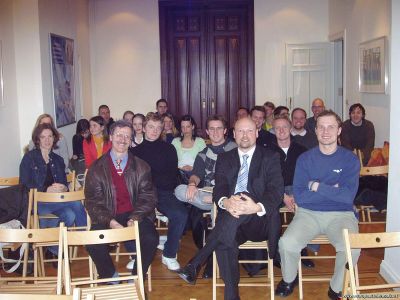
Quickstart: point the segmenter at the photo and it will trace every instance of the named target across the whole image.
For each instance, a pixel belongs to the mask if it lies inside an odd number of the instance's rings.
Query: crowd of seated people
[[[350,119],[342,123],[338,121],[335,114],[326,113],[324,101],[318,97],[312,103],[311,111],[314,115],[307,119],[306,111],[302,108],[296,108],[290,113],[289,108],[275,105],[268,100],[264,105],[250,108],[240,107],[236,114],[237,127],[229,128],[224,116],[214,115],[207,117],[206,132],[210,142],[208,146],[197,134],[196,122],[192,116],[186,114],[178,121],[168,110],[168,102],[164,99],[157,100],[155,113],[142,114],[126,111],[121,120],[113,121],[108,105],[100,105],[97,115],[88,120],[79,120],[73,140],[73,156],[70,164],[65,138],[59,134],[50,115],[44,114],[39,117],[33,131],[29,152],[23,158],[20,168],[20,181],[28,187],[48,192],[67,192],[66,174],[70,165],[75,170],[74,160],[82,160],[89,171],[85,191],[87,202],[85,206],[93,222],[92,229],[130,226],[133,220],[140,220],[140,225],[148,234],[143,253],[147,251],[143,272],[147,270],[154,256],[157,236],[148,221],[152,221],[155,208],[169,219],[167,238],[162,255],[162,263],[171,271],[183,270],[182,278],[191,283],[195,282],[197,267],[210,255],[201,255],[202,259],[196,260],[196,267],[182,269],[177,259],[179,244],[189,217],[189,210],[192,205],[202,210],[211,211],[214,202],[220,211],[226,211],[231,217],[240,219],[242,215],[253,214],[271,217],[274,210],[284,205],[292,212],[297,204],[296,193],[304,202],[299,205],[305,210],[313,210],[303,198],[301,189],[294,190],[297,173],[296,164],[305,152],[313,150],[317,156],[321,154],[316,149],[327,149],[324,141],[328,140],[334,151],[360,149],[367,161],[374,146],[374,128],[372,123],[365,119],[365,108],[358,103],[351,106],[349,112]],[[240,174],[231,174],[233,179],[238,181],[243,171],[241,166],[244,162],[242,155],[249,149],[264,149],[255,156],[262,160],[264,156],[276,157],[270,162],[265,161],[265,169],[270,164],[278,162],[279,174],[275,174],[280,179],[267,189],[276,196],[279,206],[265,207],[261,199],[255,198],[251,191],[260,188],[250,187],[238,188],[239,182],[229,182],[229,194],[224,186],[222,198],[216,199],[214,194],[200,190],[198,188],[213,188],[222,182],[216,175],[219,167],[217,158],[239,152],[240,160],[236,161],[233,169]],[[80,202],[67,205],[44,204],[39,207],[39,213],[53,213],[68,226],[86,224],[86,213]],[[283,243],[283,257],[279,258],[280,250],[277,246],[276,256],[282,263],[282,268],[286,272],[277,292],[282,297],[291,293],[297,279],[293,279],[294,270],[287,270],[288,243],[286,238]],[[108,265],[100,267],[100,277],[117,276],[107,256],[108,250],[94,247],[88,250],[97,266],[104,258]],[[342,188],[337,184],[326,188],[323,182],[310,180],[306,189],[316,194]],[[338,293],[337,284],[339,280],[335,277],[329,290],[331,299]],[[250,159],[247,168],[251,170],[258,162]],[[102,174],[104,164],[111,175]],[[244,200],[232,195],[245,193]],[[304,257],[306,240],[300,250]],[[138,174],[139,167],[144,170],[145,174]],[[101,182],[111,178],[105,187]],[[322,207],[327,211],[335,210],[331,207]],[[337,130],[332,134],[330,130],[333,125]],[[268,186],[270,179],[262,178]],[[142,180],[146,187],[146,192],[142,188]],[[223,205],[225,197],[230,201]],[[129,268],[134,272],[134,267],[131,263]],[[219,249],[218,243],[212,249]],[[116,187],[109,190],[108,185]],[[349,155],[345,151],[342,156]]]

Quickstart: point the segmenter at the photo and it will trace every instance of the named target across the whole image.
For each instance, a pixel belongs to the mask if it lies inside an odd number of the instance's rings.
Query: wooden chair
[[[273,260],[269,256],[268,245],[268,241],[256,242],[248,241],[243,244],[239,246],[239,249],[264,249],[267,251],[268,255],[266,260],[239,260],[239,263],[265,263],[268,265],[267,270],[267,280],[257,281],[257,283],[255,278],[251,280],[253,282],[239,282],[238,286],[249,287],[270,287],[270,299],[273,300],[274,298],[274,283]],[[224,287],[225,285],[220,279],[217,260],[215,250],[213,253],[213,300],[216,300],[217,296],[217,287]],[[217,209],[214,204],[214,220],[216,219]],[[261,277],[256,277],[259,279]]]
[[[366,167],[361,167],[360,172],[360,177],[365,176],[387,176],[389,167],[388,165],[384,165],[386,166]],[[361,213],[362,221],[362,222],[375,223],[387,223],[384,221],[379,221],[381,222],[375,221],[373,222],[371,217],[371,213],[374,209],[374,206],[370,205],[360,205],[358,208]],[[367,214],[367,219],[366,217]]]
[[[70,295],[73,286],[85,286],[81,288],[83,299],[89,293],[93,294],[100,299],[144,299],[144,292],[140,243],[138,227],[137,221],[135,221],[133,227],[127,227],[119,229],[114,229],[90,231],[67,231],[65,227],[63,231],[64,247],[64,252],[65,286],[66,294]],[[70,261],[68,253],[69,246],[79,246],[116,243],[121,242],[128,241],[135,240],[137,252],[137,275],[121,276],[117,278],[96,279],[82,280],[71,278],[70,265]],[[90,257],[89,266],[90,274],[94,274],[93,267],[93,263]],[[125,283],[120,283],[111,285],[107,285],[108,282],[114,282],[116,281],[128,281]],[[97,285],[102,283],[106,285]]]
[[[356,249],[385,248],[400,247],[400,232],[365,233],[349,233],[348,229],[343,229],[343,233],[345,244],[346,257],[348,262],[348,267],[346,271],[342,294],[345,296],[350,296],[355,299],[362,299],[366,298],[375,299],[389,298],[389,294],[399,294],[399,291],[393,291],[394,288],[400,288],[400,282],[389,284],[378,284],[362,286],[357,281],[358,272],[356,267],[357,263],[353,261],[351,250]],[[363,291],[369,291],[373,290],[373,294],[367,294]],[[385,288],[384,292],[376,292]]]
[[[40,228],[39,223],[40,219],[57,219],[58,217],[52,214],[40,215],[38,213],[38,203],[57,203],[68,202],[79,201],[83,202],[85,198],[83,190],[79,191],[58,193],[39,192],[34,188],[33,197],[33,228],[37,229]],[[40,248],[40,270],[41,274],[45,275],[44,262],[52,262],[55,260],[48,260],[44,259],[42,248],[44,246],[52,246],[52,244],[42,244]],[[79,230],[88,230],[88,226],[82,227],[78,227],[71,227],[68,229]]]
[[[316,275],[304,277],[302,268],[302,264],[301,260],[304,259],[316,259],[314,260],[323,259],[328,259],[335,260],[336,256],[334,255],[317,255],[319,253],[313,253],[315,254],[313,257],[312,255],[308,256],[301,256],[298,265],[299,290],[299,299],[303,299],[303,282],[321,282],[330,281],[331,277]],[[307,244],[322,245],[331,245],[330,241],[326,235],[319,235]]]
[[[19,177],[0,177],[0,186],[11,186],[18,185],[19,183]]]
[[[34,276],[30,277],[0,277],[0,294],[9,293],[19,293],[23,292],[32,293],[61,294],[62,286],[62,239],[61,235],[63,226],[62,222],[59,228],[33,229],[0,229],[0,242],[18,243],[21,244],[26,243],[31,244],[34,251]],[[56,243],[60,244],[57,263],[58,267],[57,272],[57,277],[38,277],[38,249],[36,245],[41,243]],[[27,246],[23,257],[26,264],[28,257],[28,248]]]
[[[69,185],[69,190],[71,191],[75,191],[76,183],[76,175],[75,171],[71,171],[73,172],[68,173],[66,177],[67,177],[67,182]]]
[[[0,294],[0,300],[44,300],[42,299],[49,300],[81,300],[81,293],[79,288],[77,288],[73,290],[73,295],[59,295],[37,294]],[[93,300],[95,299],[93,294],[89,294],[86,299],[89,300]]]

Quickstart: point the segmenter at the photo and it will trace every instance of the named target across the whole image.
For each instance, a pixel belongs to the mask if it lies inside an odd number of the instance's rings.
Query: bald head
[[[318,116],[321,112],[325,110],[325,108],[324,101],[320,98],[315,98],[312,103],[312,107],[311,107],[314,117],[315,121],[316,120]]]
[[[243,118],[236,121],[234,129],[234,137],[239,149],[244,152],[246,152],[255,146],[258,135],[258,130],[256,129],[256,125],[254,121],[252,119],[248,118]]]

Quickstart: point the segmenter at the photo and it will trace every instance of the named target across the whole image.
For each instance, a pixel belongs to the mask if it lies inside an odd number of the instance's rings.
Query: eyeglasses
[[[126,134],[120,133],[116,133],[113,135],[119,139],[128,140],[132,139],[131,138],[131,136]]]
[[[213,132],[217,131],[221,131],[225,128],[221,127],[212,127],[208,128],[208,131]]]

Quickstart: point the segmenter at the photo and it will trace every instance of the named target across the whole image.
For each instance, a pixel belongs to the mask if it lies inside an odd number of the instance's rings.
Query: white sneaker
[[[176,258],[170,258],[164,257],[162,254],[162,262],[169,270],[174,271],[178,271],[180,268],[180,266]]]
[[[162,244],[164,243],[160,244],[157,246],[157,250],[158,249],[162,251],[164,250],[164,244]]]
[[[134,267],[135,263],[135,259],[131,259],[126,266],[126,267],[128,270],[132,270]]]

